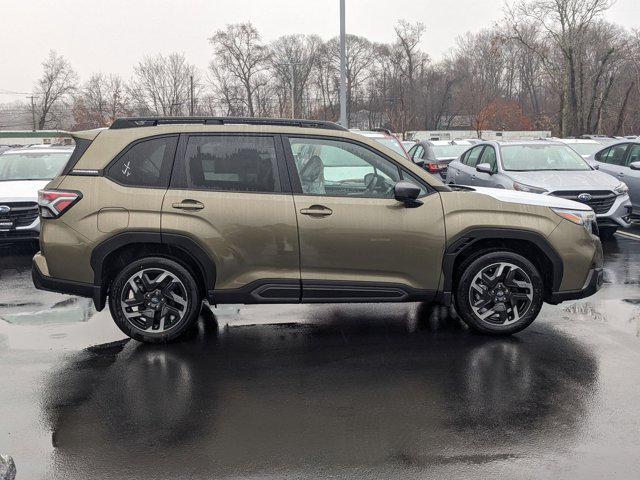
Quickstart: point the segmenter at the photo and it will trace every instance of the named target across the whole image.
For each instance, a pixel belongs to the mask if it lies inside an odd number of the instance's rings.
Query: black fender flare
[[[544,236],[537,232],[522,229],[506,228],[481,228],[471,227],[453,237],[443,256],[443,269],[444,281],[442,290],[445,302],[449,302],[452,292],[455,260],[460,253],[480,240],[491,239],[526,240],[536,245],[553,265],[553,279],[551,287],[552,292],[558,292],[563,276],[563,263],[561,257]]]
[[[99,244],[92,251],[90,263],[94,273],[94,286],[98,287],[95,291],[93,298],[97,310],[103,310],[106,300],[106,286],[102,284],[104,269],[104,263],[109,254],[122,247],[134,244],[160,244],[180,249],[194,261],[205,281],[205,291],[213,291],[216,278],[216,270],[215,263],[211,257],[199,243],[185,235],[146,231],[132,231],[121,233],[113,236]]]

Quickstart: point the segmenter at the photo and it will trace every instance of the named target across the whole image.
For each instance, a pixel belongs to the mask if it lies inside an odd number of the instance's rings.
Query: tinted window
[[[419,160],[421,159],[424,152],[424,148],[421,146],[419,145],[415,148],[412,159],[413,158],[415,160]]]
[[[353,143],[334,140],[299,138],[290,138],[291,146],[303,193],[314,195],[393,198],[393,186],[399,179],[399,172],[396,165],[383,157],[364,147]]]
[[[625,162],[625,155],[628,144],[621,144],[619,145],[615,145],[607,149],[600,152],[597,159],[602,162],[614,165],[624,166]]]
[[[475,167],[477,163],[479,157],[481,153],[484,146],[477,146],[479,147],[475,147],[468,152],[465,156],[465,158],[464,163],[469,166],[471,167]]]
[[[247,192],[280,192],[280,185],[277,170],[276,151],[273,137],[267,136],[243,136],[203,135],[189,137],[187,144],[184,161],[184,167],[187,188],[206,189],[224,191]]]
[[[139,142],[128,148],[120,158],[109,168],[107,176],[113,180],[124,185],[148,187],[166,187],[168,182],[168,174],[175,151],[178,136],[170,136],[151,139]]]

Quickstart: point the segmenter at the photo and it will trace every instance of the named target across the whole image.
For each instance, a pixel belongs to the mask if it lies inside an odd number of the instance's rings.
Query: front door
[[[187,235],[201,245],[214,261],[216,271],[213,301],[221,303],[281,302],[300,301],[300,282],[298,236],[293,198],[289,187],[280,138],[271,135],[191,134],[181,136],[170,186],[164,198],[162,213],[162,235]]]
[[[418,208],[409,208],[394,199],[393,185],[402,178],[421,184],[393,161],[367,146],[353,141],[312,137],[290,137],[287,151],[299,231],[303,301],[401,301],[412,297],[426,299],[437,290],[441,269],[445,237],[442,207],[439,195],[424,184],[421,199],[425,203]]]

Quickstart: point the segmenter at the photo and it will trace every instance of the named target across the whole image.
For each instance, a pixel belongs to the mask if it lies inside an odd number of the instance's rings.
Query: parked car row
[[[620,228],[630,227],[633,213],[640,214],[640,141],[628,140],[604,147],[600,144],[600,150],[589,153],[593,146],[590,140],[565,140],[561,141],[540,140],[536,141],[514,142],[485,141],[469,147],[449,164],[443,177],[446,184],[499,188],[556,196],[580,202],[590,206],[595,212],[600,235],[609,238]]]
[[[59,174],[69,159],[73,151],[73,147],[56,147],[48,146],[41,148],[31,147],[7,149],[0,154],[0,242],[11,242],[21,240],[38,242],[40,227],[38,212],[38,190],[44,188],[49,181]]]

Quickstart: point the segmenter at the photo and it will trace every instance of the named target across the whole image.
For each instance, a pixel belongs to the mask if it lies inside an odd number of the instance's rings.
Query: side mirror
[[[493,170],[492,166],[488,163],[482,163],[477,165],[476,166],[476,171],[483,173],[487,173],[487,174],[491,175],[495,173]]]
[[[640,170],[640,161],[634,161],[636,162],[631,162],[629,165],[630,169],[635,170]]]
[[[421,190],[418,186],[411,182],[405,181],[398,181],[394,186],[394,196],[396,200],[403,203],[408,208],[414,208],[419,206],[423,204],[423,202],[417,199]]]
[[[414,163],[424,169],[425,163],[424,159],[414,159]]]
[[[588,164],[594,169],[599,170],[599,163],[594,161],[587,161]]]

